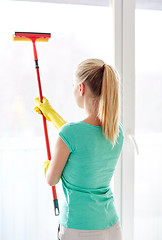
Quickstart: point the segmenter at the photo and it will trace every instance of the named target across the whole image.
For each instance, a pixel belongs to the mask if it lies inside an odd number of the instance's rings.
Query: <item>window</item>
[[[136,10],[136,86],[136,100],[135,104],[136,110],[136,138],[139,149],[139,155],[136,155],[135,160],[135,230],[135,240],[140,240],[144,239],[153,240],[158,240],[162,239],[162,193],[160,185],[161,179],[161,170],[162,162],[161,164],[162,148],[162,116],[161,112],[162,106],[162,79],[161,56],[162,48],[161,44],[162,40],[162,35],[159,30],[162,22],[162,12],[153,10]]]
[[[83,117],[83,113],[75,104],[72,91],[72,80],[75,69],[78,63],[85,59],[94,57],[104,59],[107,63],[112,64],[112,37],[110,33],[112,29],[111,14],[109,7],[97,6],[85,6],[43,3],[7,1],[0,8],[3,9],[3,13],[0,17],[2,23],[0,27],[1,40],[0,51],[0,70],[1,112],[0,137],[0,200],[1,217],[0,220],[1,229],[0,234],[0,239],[14,240],[25,239],[29,240],[40,239],[56,239],[57,223],[57,219],[54,215],[51,189],[46,183],[44,178],[42,165],[44,160],[46,160],[46,154],[42,123],[41,117],[34,112],[34,98],[38,96],[38,90],[33,57],[32,46],[31,42],[16,42],[12,41],[12,34],[16,31],[51,32],[51,38],[48,43],[37,43],[37,47],[43,93],[49,100],[51,104],[60,114],[66,121],[77,121]],[[49,122],[48,124],[51,151],[57,132]],[[60,184],[57,188],[59,203],[61,206],[61,187]]]

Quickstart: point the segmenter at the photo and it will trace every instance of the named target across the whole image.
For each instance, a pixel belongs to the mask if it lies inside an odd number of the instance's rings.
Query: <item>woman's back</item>
[[[124,135],[122,125],[119,121],[120,106],[119,101],[119,95],[120,85],[118,73],[112,66],[108,65],[100,59],[87,59],[79,64],[76,70],[74,81],[74,87],[73,92],[77,105],[84,110],[86,117],[84,121],[69,123],[63,126],[59,132],[59,136],[56,141],[53,157],[48,168],[49,161],[45,164],[44,169],[48,169],[46,177],[49,185],[56,185],[61,177],[64,194],[64,197],[59,220],[58,237],[60,239],[76,240],[81,238],[81,232],[83,239],[115,239],[121,239],[121,228],[119,218],[115,208],[113,194],[110,187],[110,183],[119,157],[122,149]],[[43,100],[43,103],[37,102],[41,111],[47,119],[53,122],[58,130],[65,122],[52,108],[48,102]],[[93,238],[89,237],[91,231]],[[102,230],[96,232],[95,230]],[[99,236],[96,238],[93,236]]]
[[[116,164],[120,155],[123,143],[123,139],[124,137],[122,124],[119,122],[119,135],[116,144],[112,149],[112,143],[107,139],[105,137],[102,132],[102,127],[88,124],[82,121],[74,123],[69,123],[63,126],[59,133],[60,136],[66,144],[71,152],[67,162],[62,173],[62,183],[65,196],[63,203],[61,216],[59,222],[62,226],[70,228],[89,230],[105,229],[115,224],[119,217],[118,216],[115,209],[113,195],[109,185],[114,172]]]

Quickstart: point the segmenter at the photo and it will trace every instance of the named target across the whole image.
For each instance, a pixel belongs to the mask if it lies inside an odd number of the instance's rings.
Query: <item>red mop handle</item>
[[[31,39],[33,44],[34,57],[36,68],[37,78],[38,82],[39,94],[40,102],[43,102],[43,97],[41,84],[39,71],[38,60],[36,48],[35,41],[37,40],[34,38],[35,39]],[[47,156],[48,160],[51,160],[51,153],[50,149],[48,133],[47,129],[47,125],[45,116],[42,113],[43,121],[44,130],[46,146],[47,152]],[[56,191],[56,187],[54,186],[52,186],[52,192],[54,205],[55,215],[58,216],[59,214],[59,209],[57,195]]]

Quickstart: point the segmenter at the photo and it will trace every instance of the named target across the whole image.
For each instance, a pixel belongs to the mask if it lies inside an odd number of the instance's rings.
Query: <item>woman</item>
[[[45,170],[48,184],[52,186],[57,184],[61,177],[64,196],[60,218],[59,217],[58,239],[75,240],[79,239],[94,240],[122,240],[122,232],[119,217],[114,204],[113,194],[110,187],[110,183],[118,160],[122,149],[124,136],[123,127],[119,120],[119,79],[115,70],[110,66],[106,64],[100,59],[87,59],[79,64],[76,71],[74,82],[74,94],[77,105],[85,110],[86,118],[82,121],[67,123],[53,110],[45,97],[42,104],[36,98],[37,111],[41,110],[47,119],[53,122],[58,129],[62,126],[59,133],[54,150],[54,154],[51,161],[45,161]]]

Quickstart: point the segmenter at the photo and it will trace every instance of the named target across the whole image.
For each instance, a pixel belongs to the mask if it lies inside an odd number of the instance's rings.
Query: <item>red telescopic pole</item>
[[[35,44],[36,38],[32,38],[32,37],[30,38],[33,44],[33,48],[34,56],[35,65],[37,76],[39,92],[39,97],[41,103],[43,101],[43,97],[41,84],[39,70],[38,59],[37,55],[36,46]],[[46,144],[47,156],[48,160],[51,160],[51,153],[50,149],[49,140],[48,134],[47,127],[46,119],[42,113],[43,121],[43,123],[45,139]],[[56,188],[55,186],[52,186],[52,191],[54,207],[55,215],[58,216],[59,214],[59,208],[58,201],[57,197]]]

